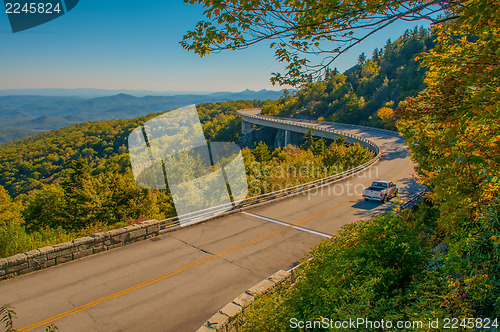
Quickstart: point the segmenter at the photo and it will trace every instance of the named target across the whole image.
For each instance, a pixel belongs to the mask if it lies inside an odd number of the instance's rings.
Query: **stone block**
[[[74,246],[78,248],[78,251],[87,249],[91,249],[94,245],[94,238],[90,237],[86,237],[75,239],[73,242]]]
[[[54,250],[54,251],[47,254],[47,259],[55,259],[61,256],[62,252],[62,250]]]
[[[39,250],[33,250],[31,251],[25,253],[25,254],[27,258],[28,262],[29,261],[34,258],[37,258],[41,256],[41,254]]]
[[[118,228],[120,229],[115,229],[108,231],[110,237],[114,238],[123,234],[127,233],[125,229],[123,228]]]
[[[0,258],[0,269],[4,269],[8,264],[8,262],[6,258]]]
[[[159,224],[155,224],[153,225],[149,225],[151,226],[147,227],[147,232],[148,236],[150,234],[158,234],[158,233],[160,229]]]
[[[129,233],[135,230],[141,229],[141,226],[137,224],[133,224],[135,225],[130,225],[122,228],[126,231],[125,232]]]
[[[266,279],[248,289],[247,292],[248,293],[254,296],[265,293],[266,292],[276,284],[272,281]]]
[[[202,326],[195,332],[215,332],[216,330],[214,329],[203,325],[204,326]]]
[[[104,246],[104,241],[95,241],[93,247],[93,249],[100,248]]]
[[[65,242],[53,246],[55,251],[63,251],[74,247],[74,244],[71,242]]]
[[[80,250],[77,252],[73,253],[73,260],[88,256],[93,254],[93,250],[91,249],[83,249],[85,250]]]
[[[33,272],[37,270],[38,269],[36,269],[32,267],[29,267],[21,271],[19,271],[19,274],[25,274]]]
[[[147,231],[146,229],[142,229],[138,228],[140,229],[133,230],[129,232],[130,238],[131,239],[143,238],[147,235]]]
[[[41,255],[47,255],[53,252],[54,252],[54,248],[52,246],[48,246],[48,247],[39,248],[38,250],[40,251]]]
[[[242,307],[246,307],[246,306],[254,301],[255,297],[247,293],[243,293],[235,299],[234,298],[233,302]]]
[[[282,270],[280,270],[269,277],[268,280],[272,281],[276,283],[279,283],[290,277],[290,273],[286,271]]]
[[[230,318],[234,317],[235,316],[242,311],[242,307],[236,304],[231,302],[226,305],[221,309],[220,308],[220,313],[224,314]]]
[[[128,241],[130,237],[129,233],[127,232],[122,228],[118,229],[117,229],[109,231],[109,238],[105,239],[104,244],[107,246],[119,243],[123,243]]]
[[[28,264],[26,261],[25,263],[19,264],[12,266],[9,267],[5,270],[6,274],[12,273],[16,273],[23,270],[28,268]]]
[[[121,247],[124,245],[121,243],[115,243],[117,244],[113,244],[105,246],[107,251],[108,250],[109,250]]]
[[[124,233],[114,237],[115,241],[123,243],[129,242],[130,240],[130,234],[126,232],[124,232]]]
[[[46,260],[46,255],[39,255],[41,256],[34,257],[28,260],[28,264],[30,268],[39,269],[43,268]]]
[[[104,246],[109,247],[107,246],[111,246],[122,242],[117,239],[113,237],[113,238],[108,239],[103,242]]]
[[[204,325],[204,326],[209,327],[216,329],[228,323],[229,319],[229,317],[225,315],[218,312],[209,319]]]
[[[73,245],[70,247],[68,247],[68,248],[61,251],[61,256],[65,256],[70,255],[78,251],[78,247],[77,247]]]
[[[110,238],[110,236],[109,232],[99,232],[101,233],[96,233],[90,236],[90,237],[94,239],[94,243],[99,242],[103,242],[108,239]]]
[[[155,219],[149,219],[151,220],[147,220],[137,224],[141,226],[141,228],[147,228],[151,226],[151,225],[158,224],[158,221]]]
[[[70,255],[61,256],[56,258],[56,263],[57,265],[65,263],[71,261],[73,259],[72,254],[68,254]]]
[[[56,265],[55,259],[49,259],[51,260],[46,260],[44,263],[44,268],[46,268],[51,267]]]
[[[96,254],[107,250],[107,248],[103,245],[102,245],[98,247],[94,247],[93,250],[93,254]]]
[[[6,258],[8,263],[8,266],[12,266],[19,265],[23,263],[27,262],[27,256],[23,253],[24,254],[19,254],[12,256]]]

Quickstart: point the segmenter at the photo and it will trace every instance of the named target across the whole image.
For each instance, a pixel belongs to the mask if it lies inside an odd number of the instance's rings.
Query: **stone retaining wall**
[[[56,265],[115,248],[123,246],[127,244],[154,237],[159,235],[160,229],[160,222],[156,220],[148,220],[133,225],[122,228],[94,234],[90,236],[76,239],[70,242],[63,243],[34,250],[6,258],[0,258],[0,280],[6,279]]]

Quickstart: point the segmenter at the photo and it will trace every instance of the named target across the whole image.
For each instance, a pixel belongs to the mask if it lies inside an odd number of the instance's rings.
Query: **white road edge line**
[[[284,226],[291,226],[291,228],[316,235],[327,238],[332,238],[332,235],[327,234],[319,232],[305,228],[298,226],[292,226],[291,224],[283,222],[277,220],[254,214],[246,212],[241,212],[241,214],[247,215],[256,218],[267,221]]]

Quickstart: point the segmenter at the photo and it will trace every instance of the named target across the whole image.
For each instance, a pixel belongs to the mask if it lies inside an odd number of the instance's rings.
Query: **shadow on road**
[[[356,203],[357,204],[352,205],[353,208],[365,210],[372,210],[377,208],[383,205],[383,203],[382,202],[374,201],[369,201],[361,200]]]
[[[403,197],[409,198],[413,195],[425,189],[425,186],[421,185],[415,177],[410,177],[412,178],[405,178],[399,181],[401,183],[399,191],[399,194]]]
[[[382,160],[385,160],[390,161],[388,160],[403,159],[407,157],[408,157],[408,152],[405,146],[404,145],[404,141],[401,141],[397,140],[392,143],[388,143],[384,144],[381,146],[382,152]]]

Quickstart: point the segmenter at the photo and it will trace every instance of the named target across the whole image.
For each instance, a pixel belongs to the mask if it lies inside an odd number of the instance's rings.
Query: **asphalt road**
[[[365,202],[360,196],[362,189],[376,179],[392,180],[399,186],[402,198],[414,193],[420,188],[411,176],[413,168],[403,139],[375,132],[350,129],[345,131],[373,140],[383,151],[383,158],[369,171],[318,191],[295,197],[233,215],[165,234],[158,237],[8,280],[0,283],[0,304],[11,303],[17,313],[16,326],[22,331],[44,331],[46,326],[53,322],[61,331],[194,331],[219,309],[247,289],[280,269],[289,269],[315,245],[325,238],[322,234],[333,234],[344,225],[390,209],[392,203]],[[280,225],[260,217],[299,225],[303,229],[294,229]]]

